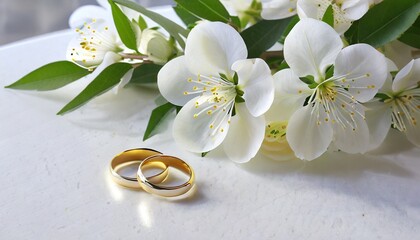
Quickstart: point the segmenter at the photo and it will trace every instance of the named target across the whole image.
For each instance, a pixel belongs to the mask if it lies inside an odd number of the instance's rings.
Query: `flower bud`
[[[165,35],[156,30],[150,29],[145,29],[141,34],[141,38],[139,46],[139,51],[143,54],[148,55],[148,58],[155,63],[159,64],[163,64],[167,62],[172,55],[173,57],[174,51],[174,45],[170,41],[166,39]]]

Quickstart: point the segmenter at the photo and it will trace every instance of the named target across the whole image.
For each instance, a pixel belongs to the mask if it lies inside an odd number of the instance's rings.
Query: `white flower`
[[[386,96],[380,101],[375,101],[367,105],[370,111],[367,111],[368,117],[370,124],[371,135],[375,137],[371,140],[371,148],[373,149],[379,146],[383,141],[388,133],[391,125],[398,130],[406,134],[409,141],[418,147],[420,147],[420,66],[420,59],[415,59],[408,63],[405,67],[401,69],[392,82],[392,77],[389,77],[380,92],[381,93]],[[395,67],[390,70],[394,70],[397,68]]]
[[[322,19],[328,7],[332,5],[333,9],[334,23],[334,28],[340,35],[347,31],[350,27],[353,21],[360,19],[368,10],[370,5],[369,0],[298,0],[297,5],[297,12],[300,18],[312,18],[320,20]]]
[[[126,48],[120,39],[114,25],[109,4],[107,4],[107,8],[96,6],[83,6],[77,9],[71,16],[69,20],[70,27],[74,28],[77,34],[69,43],[67,49],[66,58],[70,61],[72,61],[83,67],[94,70],[93,73],[86,76],[88,82],[93,80],[107,67],[117,62],[128,61],[120,54],[124,52],[132,53],[133,51]],[[114,93],[117,93],[122,87],[128,83],[131,78],[133,70],[130,70],[123,76],[119,85],[114,89]],[[136,33],[142,33],[139,29]],[[136,63],[130,60],[129,60],[129,62]]]
[[[102,63],[101,69],[116,62],[123,60],[123,57],[117,55],[127,49],[123,44],[119,37],[113,21],[113,19],[109,3],[105,1],[97,1],[102,6],[97,6],[89,5],[80,7],[73,12],[69,19],[69,25],[78,33],[69,43],[66,56],[69,61],[72,61],[84,67],[91,69],[97,68]]]
[[[296,14],[296,5],[298,0],[261,0],[262,6],[262,10],[261,15],[263,19],[271,20],[287,18],[292,16]]]
[[[116,53],[121,52],[124,48],[124,46],[119,39],[118,35],[114,29],[106,22],[102,19],[98,20],[94,19],[89,23],[85,23],[83,28],[75,30],[79,34],[71,40],[68,46],[67,53],[67,59],[87,68],[93,68],[102,63],[107,52],[112,52]],[[121,56],[118,60],[122,60]]]
[[[342,49],[343,44],[338,34],[326,23],[312,19],[302,19],[292,30],[285,40],[284,49],[284,56],[291,69],[282,70],[275,75],[276,81],[281,81],[283,91],[296,97],[296,101],[303,103],[300,108],[293,113],[289,121],[286,132],[287,140],[298,158],[309,160],[315,159],[325,152],[332,141],[342,151],[350,153],[362,153],[367,151],[369,143],[369,133],[365,119],[363,106],[359,103],[368,101],[373,98],[386,79],[387,73],[386,61],[384,56],[369,45],[363,44],[352,45]],[[334,68],[334,73],[325,74],[332,64]],[[299,78],[305,78],[306,84]]]
[[[190,33],[186,42],[185,55],[169,61],[161,70],[158,75],[158,86],[161,93],[168,101],[180,106],[184,105],[175,119],[173,129],[173,135],[176,142],[190,151],[195,152],[206,152],[214,149],[223,142],[225,151],[229,158],[237,162],[245,162],[251,159],[258,151],[264,138],[265,126],[265,121],[262,115],[268,110],[273,100],[274,95],[273,82],[269,67],[262,59],[246,59],[247,55],[246,45],[240,35],[229,25],[218,22],[203,22],[195,27]]]
[[[106,53],[110,52],[120,54],[121,58],[114,58],[115,62],[107,61],[111,64],[120,61],[136,64],[148,60],[158,64],[163,64],[167,62],[169,58],[173,56],[176,51],[174,44],[169,41],[166,36],[157,30],[153,29],[145,29],[142,31],[137,23],[133,22],[130,23],[136,37],[138,49],[142,55],[133,50],[127,48],[122,42],[118,34],[114,24],[109,4],[105,1],[97,1],[101,4],[107,4],[103,7],[95,6],[84,6],[76,10],[70,18],[69,22],[70,26],[75,28],[78,36],[72,39],[68,46],[67,55],[67,59],[87,68],[94,68],[101,64],[104,59]],[[129,9],[122,7],[124,14],[130,19],[136,21],[139,17],[139,13]]]

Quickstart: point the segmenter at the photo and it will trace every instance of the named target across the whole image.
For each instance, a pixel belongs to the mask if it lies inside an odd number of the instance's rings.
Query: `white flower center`
[[[106,52],[110,51],[117,52],[119,49],[116,40],[115,35],[110,32],[108,27],[97,23],[97,22],[94,18],[91,23],[85,23],[83,29],[76,29],[76,31],[79,35],[80,46],[72,48],[70,54],[72,58],[72,61],[85,63],[97,60],[101,61]],[[98,30],[96,26],[100,27]]]
[[[342,9],[342,5],[344,0],[321,0],[319,4],[317,6],[319,10],[317,12],[317,17],[320,21],[322,19],[327,9],[330,5],[332,5],[333,11],[334,21],[334,25],[340,24],[349,23],[352,21],[346,17],[346,13],[344,9]]]
[[[265,136],[265,140],[268,142],[282,142],[286,141],[286,135],[287,121],[283,121],[281,122],[273,122],[269,123],[266,127]]]
[[[309,104],[314,104],[314,108],[313,111],[323,111],[327,114],[325,118],[321,119],[319,112],[317,114],[317,125],[321,125],[322,123],[329,124],[329,123],[334,124],[338,123],[342,128],[351,128],[354,132],[358,127],[354,117],[360,117],[365,119],[364,113],[359,102],[356,99],[347,89],[353,88],[359,89],[357,93],[360,93],[360,89],[374,89],[375,85],[369,85],[365,87],[356,87],[351,84],[347,84],[346,76],[339,76],[337,77],[333,77],[324,81],[317,86],[313,94],[308,101]],[[350,79],[353,83],[358,80],[370,75],[366,73],[366,75]]]
[[[392,109],[392,125],[400,131],[407,131],[407,123],[413,126],[417,126],[417,120],[415,115],[420,113],[420,88],[416,88],[409,90],[405,91],[391,99],[392,103],[391,105]]]
[[[194,80],[190,78],[187,81],[195,84],[190,91],[184,92],[184,95],[195,94],[200,94],[200,96],[195,103],[195,107],[198,111],[192,116],[196,119],[204,114],[208,117],[212,118],[213,120],[208,127],[214,130],[211,135],[214,135],[218,132],[224,132],[223,123],[227,121],[229,124],[233,112],[236,95],[236,85],[228,80],[221,77],[198,75],[197,80]]]

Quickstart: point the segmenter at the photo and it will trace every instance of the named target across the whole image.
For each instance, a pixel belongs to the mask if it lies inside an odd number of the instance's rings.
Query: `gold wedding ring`
[[[194,181],[195,177],[193,169],[186,163],[182,160],[178,158],[172,156],[164,155],[155,155],[149,157],[145,159],[140,163],[137,175],[138,182],[145,191],[159,196],[166,197],[175,197],[180,196],[190,191],[194,185]],[[153,179],[144,175],[144,171],[151,168],[163,168],[164,166],[176,168],[190,177],[185,183],[177,186],[165,186],[160,183],[156,183],[156,181],[152,181]]]
[[[152,149],[144,148],[133,149],[127,150],[115,156],[112,160],[110,164],[110,173],[113,180],[120,185],[130,188],[137,189],[142,189],[136,177],[123,176],[117,172],[123,168],[124,168],[134,164],[140,164],[146,159],[152,156],[163,154],[158,151]],[[155,168],[156,167],[162,170],[162,171],[154,175],[147,177],[148,181],[152,182],[156,184],[163,182],[167,178],[168,174],[168,169],[167,165],[163,164],[156,164]]]

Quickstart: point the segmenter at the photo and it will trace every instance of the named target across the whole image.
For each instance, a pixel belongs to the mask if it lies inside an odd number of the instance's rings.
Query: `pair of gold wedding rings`
[[[177,197],[186,194],[193,188],[195,177],[193,169],[185,162],[179,158],[167,155],[164,155],[160,152],[153,149],[143,148],[133,149],[127,150],[117,155],[111,160],[110,167],[110,173],[113,180],[120,185],[128,188],[137,189],[142,189],[149,193],[163,197]],[[175,186],[170,186],[164,185],[165,181],[168,179],[170,167],[177,169],[189,177],[186,182]],[[136,177],[125,176],[119,173],[120,170],[134,164],[139,164],[139,165]],[[159,173],[147,177],[144,173],[148,170],[159,170]]]

